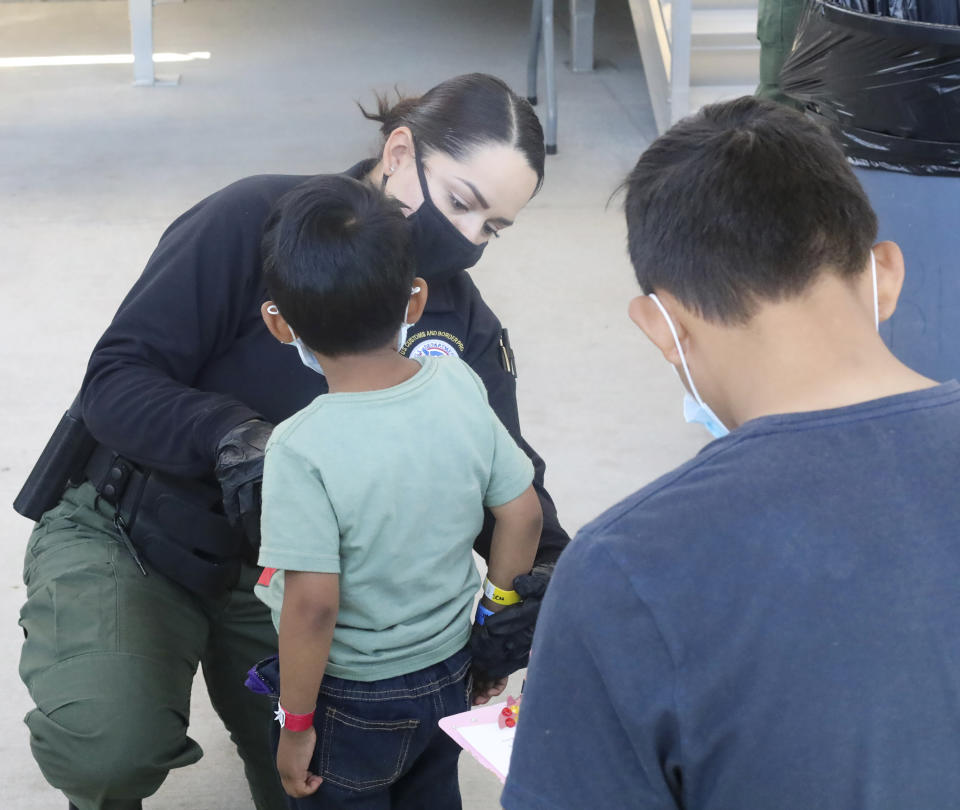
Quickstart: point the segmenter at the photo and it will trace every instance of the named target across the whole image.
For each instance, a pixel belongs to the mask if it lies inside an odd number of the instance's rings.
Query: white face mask
[[[283,345],[294,346],[297,350],[303,365],[309,368],[319,374],[324,375],[323,369],[316,357],[296,335],[288,323],[287,325],[292,341]],[[268,314],[278,315],[279,311],[276,305],[270,305],[267,309]]]
[[[402,351],[403,347],[406,342],[409,330],[414,324],[407,323],[407,319],[409,311],[409,301],[408,301],[400,328],[398,337],[397,350]],[[420,292],[421,288],[419,286],[411,288],[411,295]]]
[[[316,356],[303,342],[300,338],[296,336],[291,327],[287,326],[293,339],[289,345],[295,346],[300,356],[302,364],[319,374],[324,375],[323,369]]]
[[[690,374],[676,330],[671,318],[656,294],[649,294],[649,298],[654,301],[666,320],[669,327],[680,357],[683,370],[690,388],[690,392],[685,392],[683,404],[684,417],[687,423],[702,423],[715,438],[721,438],[729,433],[729,430],[701,398]],[[877,275],[875,256],[871,249],[871,266],[873,289],[875,328],[879,331],[879,321]]]

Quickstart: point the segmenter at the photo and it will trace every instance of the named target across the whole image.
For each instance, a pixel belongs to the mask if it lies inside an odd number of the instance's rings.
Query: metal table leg
[[[152,26],[153,18],[153,0],[128,0],[128,6],[131,29],[131,40],[134,59],[134,86],[152,86],[175,85],[179,83],[180,76],[157,76],[154,71]]]
[[[594,33],[596,0],[570,0],[572,58],[571,63],[573,72],[588,72],[594,69]]]
[[[547,154],[557,154],[557,101],[556,78],[554,44],[554,0],[542,0],[542,38],[543,42],[546,80],[547,109],[545,133],[545,148]]]
[[[557,150],[556,144],[557,124],[557,99],[554,42],[554,0],[533,0],[532,4],[527,69],[527,97],[531,104],[537,105],[537,75],[540,47],[542,42],[544,52],[547,105],[545,132],[545,149],[547,154],[555,154]]]
[[[533,105],[538,104],[537,91],[537,76],[540,46],[542,35],[542,0],[533,0],[531,7],[531,18],[528,51],[527,78],[527,99]]]
[[[134,58],[134,84],[138,86],[153,85],[155,80],[153,60],[152,17],[152,0],[129,0],[129,14],[131,29],[132,50]]]

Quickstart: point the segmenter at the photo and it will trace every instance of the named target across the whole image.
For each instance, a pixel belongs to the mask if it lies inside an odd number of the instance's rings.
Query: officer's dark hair
[[[474,147],[491,143],[505,144],[517,148],[537,175],[537,192],[543,183],[545,154],[543,129],[529,101],[515,94],[501,79],[487,74],[473,73],[454,77],[439,84],[419,97],[402,97],[398,91],[396,101],[392,103],[387,95],[377,95],[377,110],[374,114],[358,104],[365,118],[380,122],[380,131],[386,139],[398,127],[409,126],[422,157],[432,151],[440,151],[457,160],[463,160]]]
[[[625,183],[629,254],[643,292],[666,291],[706,320],[739,325],[753,317],[759,303],[779,301],[799,294],[825,269],[848,279],[862,272],[877,234],[877,219],[862,188],[833,137],[816,123],[786,106],[748,96],[730,102],[710,105],[675,125],[644,152]]]
[[[396,339],[409,297],[415,272],[407,225],[400,204],[371,186],[341,175],[326,175],[313,178],[282,196],[267,219],[262,243],[263,271],[267,292],[287,322],[308,347],[328,356],[359,353],[382,347]]]

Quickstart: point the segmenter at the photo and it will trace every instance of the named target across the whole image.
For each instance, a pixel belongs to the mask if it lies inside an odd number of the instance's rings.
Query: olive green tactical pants
[[[791,50],[800,18],[805,6],[805,0],[759,0],[757,35],[761,47],[760,59],[758,96],[770,99],[796,107],[798,103],[783,94],[780,88],[780,71]]]
[[[277,639],[267,610],[251,592],[258,570],[246,566],[237,587],[219,599],[197,597],[151,569],[145,578],[116,536],[109,504],[96,504],[94,488],[88,483],[73,489],[36,525],[28,544],[24,570],[27,598],[19,620],[26,634],[19,671],[37,707],[24,718],[30,730],[32,752],[48,782],[65,793],[80,810],[140,808],[140,800],[156,792],[170,769],[192,764],[203,756],[199,745],[188,736],[191,685],[200,664],[214,708],[225,723],[244,763],[247,778],[258,810],[277,810],[286,806],[274,765],[270,738],[271,703],[244,688],[245,672],[258,660],[276,651]]]

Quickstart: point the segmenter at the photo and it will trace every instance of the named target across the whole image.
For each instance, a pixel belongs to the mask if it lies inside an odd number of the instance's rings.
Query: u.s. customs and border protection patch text
[[[400,354],[412,358],[427,356],[438,357],[450,356],[455,357],[460,357],[464,350],[464,344],[458,337],[446,331],[438,330],[426,330],[417,332],[409,337],[402,348]]]

